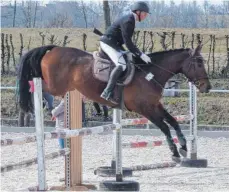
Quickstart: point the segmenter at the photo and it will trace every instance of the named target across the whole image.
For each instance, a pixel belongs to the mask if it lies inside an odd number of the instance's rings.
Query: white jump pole
[[[38,170],[38,186],[40,191],[42,191],[46,190],[47,186],[46,181],[46,175],[45,160],[44,141],[44,122],[42,106],[42,83],[41,78],[35,78],[33,79],[34,87],[34,96],[35,116],[35,125],[36,129],[37,145],[37,150]]]
[[[190,154],[190,159],[188,158],[182,160],[181,165],[181,166],[188,167],[198,167],[206,168],[208,163],[207,159],[198,159],[197,156],[197,117],[197,88],[191,83],[189,83],[190,91],[190,116],[191,114],[193,118],[190,121],[190,135],[193,137],[191,141]]]
[[[100,191],[139,191],[139,183],[134,181],[125,181],[123,180],[124,174],[123,176],[122,157],[122,127],[121,123],[122,115],[122,110],[118,109],[114,109],[113,112],[113,124],[117,125],[116,126],[115,133],[115,138],[113,135],[113,139],[115,139],[115,149],[111,149],[115,151],[116,157],[116,166],[115,173],[116,179],[114,180],[109,180],[100,182]],[[132,175],[132,171],[131,169],[131,173]],[[114,140],[113,143],[114,145]]]
[[[121,182],[123,181],[123,177],[122,162],[122,128],[121,124],[122,114],[122,110],[118,109],[114,109],[113,112],[113,123],[115,124],[119,124],[120,126],[116,128],[115,132],[116,138],[116,150],[115,148],[116,154],[116,180],[117,182]]]
[[[114,169],[116,168],[116,132],[114,129],[113,131],[112,138],[113,136],[112,141],[112,155],[111,168]],[[114,111],[116,110],[113,110],[113,125],[114,123]]]
[[[105,166],[97,168],[94,173],[100,176],[116,176],[116,181],[121,181],[123,177],[130,176],[132,176],[132,172],[133,172],[131,168],[122,167],[122,128],[121,124],[122,116],[122,110],[118,109],[114,109],[113,112],[113,124],[119,124],[119,125],[114,131],[113,129],[112,142],[112,155],[111,166]]]
[[[194,137],[193,138],[191,141],[190,158],[194,160],[198,159],[197,158],[197,91],[195,86],[191,83],[189,83],[190,92],[190,96],[189,100],[190,116],[194,117],[190,120],[190,135]]]

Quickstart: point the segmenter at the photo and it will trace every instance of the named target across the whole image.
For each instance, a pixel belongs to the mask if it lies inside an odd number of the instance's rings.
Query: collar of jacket
[[[132,13],[134,16],[136,22],[137,20],[137,16],[138,18],[137,13],[136,15],[133,11]]]

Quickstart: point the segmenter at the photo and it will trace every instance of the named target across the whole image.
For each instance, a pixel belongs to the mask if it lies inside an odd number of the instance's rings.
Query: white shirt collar
[[[136,14],[133,12],[132,12],[134,16],[135,20],[136,22],[137,20],[137,14]]]

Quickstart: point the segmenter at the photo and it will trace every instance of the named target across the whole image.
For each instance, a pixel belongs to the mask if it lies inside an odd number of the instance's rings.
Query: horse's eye
[[[202,67],[203,63],[203,59],[199,58],[197,58],[197,61],[198,67]]]
[[[202,63],[204,61],[200,58],[198,58],[197,61],[198,63]]]

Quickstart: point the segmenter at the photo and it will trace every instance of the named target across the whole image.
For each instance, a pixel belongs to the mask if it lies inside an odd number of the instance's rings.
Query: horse
[[[108,107],[104,105],[102,105],[103,113],[102,115],[101,109],[100,106],[97,102],[93,102],[93,105],[96,111],[96,112],[95,116],[98,117],[102,117],[102,116],[103,114],[103,122],[104,121],[106,121],[110,120],[108,113]]]
[[[123,94],[123,101],[127,110],[135,112],[150,120],[154,124],[163,132],[165,136],[174,161],[179,162],[182,156],[187,157],[187,148],[186,139],[177,121],[169,114],[160,101],[163,91],[165,85],[168,80],[175,75],[181,73],[198,88],[201,93],[207,93],[212,88],[204,64],[204,60],[201,54],[202,45],[200,44],[194,49],[179,49],[155,52],[147,54],[151,59],[153,63],[142,65],[143,61],[139,58],[135,57],[132,64],[136,66],[135,74],[130,84],[124,87]],[[33,103],[30,96],[28,81],[35,77],[43,77],[43,90],[55,96],[64,96],[68,91],[77,90],[86,97],[91,100],[114,108],[114,104],[100,97],[100,95],[107,84],[98,80],[92,75],[94,58],[92,54],[76,48],[68,47],[63,47],[52,45],[38,47],[31,50],[20,59],[20,69],[19,88],[20,94],[19,105],[25,112],[33,110]],[[173,127],[176,133],[180,145],[179,152],[176,145],[173,140],[167,123]],[[147,80],[146,76],[149,72],[154,75],[151,80]]]

